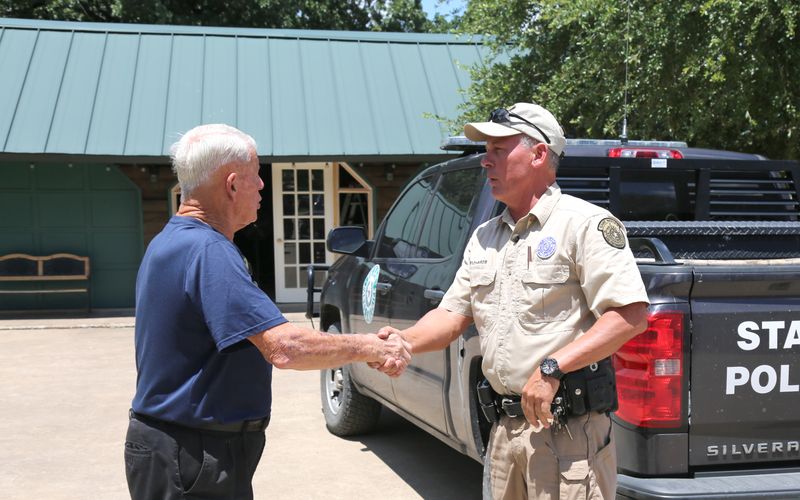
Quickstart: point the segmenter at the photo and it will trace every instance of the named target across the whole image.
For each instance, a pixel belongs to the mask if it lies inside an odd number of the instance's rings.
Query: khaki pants
[[[524,417],[512,418],[505,416],[492,428],[484,466],[483,495],[485,499],[538,499],[545,500],[600,499],[609,500],[614,499],[616,492],[616,454],[612,438],[610,417],[594,412],[588,415],[570,418],[568,424],[570,433],[563,427],[552,426],[548,429],[533,427]]]

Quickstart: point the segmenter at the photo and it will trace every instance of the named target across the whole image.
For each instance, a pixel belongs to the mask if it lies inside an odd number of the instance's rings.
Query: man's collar
[[[529,227],[533,222],[534,217],[541,225],[545,224],[561,196],[561,189],[555,181],[548,188],[539,199],[534,206],[524,218],[528,218],[529,222]],[[501,213],[498,223],[504,223],[513,228],[518,224],[514,221],[507,207]]]

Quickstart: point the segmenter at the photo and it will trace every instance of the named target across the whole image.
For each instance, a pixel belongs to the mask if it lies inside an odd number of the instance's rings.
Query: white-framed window
[[[337,226],[361,226],[365,228],[368,238],[372,238],[374,234],[374,197],[373,189],[363,176],[359,174],[356,170],[346,163],[337,163],[334,172],[335,197],[334,202],[334,216]]]

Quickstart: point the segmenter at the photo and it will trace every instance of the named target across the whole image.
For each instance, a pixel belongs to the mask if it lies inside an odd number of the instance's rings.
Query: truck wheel
[[[327,429],[333,434],[339,436],[349,436],[371,432],[376,426],[381,410],[381,404],[374,400],[361,394],[356,390],[351,381],[348,366],[321,370],[321,391],[322,409]],[[328,333],[340,333],[340,327],[337,323],[328,328]]]

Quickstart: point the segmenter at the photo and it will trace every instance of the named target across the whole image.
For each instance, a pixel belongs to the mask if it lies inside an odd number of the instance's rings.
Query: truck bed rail
[[[800,221],[625,221],[625,226],[631,241],[631,247],[637,257],[656,257],[656,261],[663,263],[668,255],[674,259],[722,260],[735,259],[777,259],[800,258]],[[663,247],[656,248],[654,241],[658,241]]]

